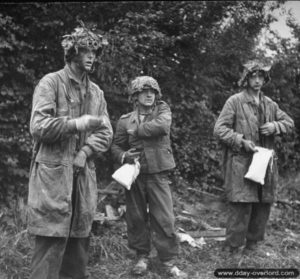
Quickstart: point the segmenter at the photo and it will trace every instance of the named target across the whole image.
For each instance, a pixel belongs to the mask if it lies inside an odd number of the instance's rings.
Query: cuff
[[[84,145],[81,149],[84,153],[85,151],[86,156],[89,157],[93,154],[93,150],[88,145]]]
[[[279,135],[281,131],[280,132],[280,127],[279,123],[278,123],[275,121],[271,122],[275,125],[275,133],[273,134],[278,135]]]
[[[76,123],[75,119],[70,119],[72,120],[68,120],[67,123],[67,130],[70,134],[71,133],[77,132]]]

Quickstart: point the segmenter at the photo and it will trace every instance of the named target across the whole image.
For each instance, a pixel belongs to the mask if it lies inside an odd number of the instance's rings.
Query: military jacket
[[[138,148],[142,150],[140,159],[141,165],[141,173],[158,173],[163,171],[172,169],[175,167],[175,163],[172,150],[170,143],[170,130],[172,118],[170,107],[163,101],[158,101],[157,104],[151,114],[145,118],[143,122],[139,121],[138,111],[136,110],[122,116],[118,121],[114,138],[111,149],[114,161],[119,165],[122,163],[122,154],[131,148]],[[137,132],[133,135],[127,132],[130,130],[134,130]]]

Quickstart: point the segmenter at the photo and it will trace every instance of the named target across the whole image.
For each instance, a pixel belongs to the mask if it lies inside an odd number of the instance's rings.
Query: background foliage
[[[221,185],[219,145],[212,136],[213,125],[226,99],[232,94],[238,91],[237,83],[243,62],[253,57],[265,57],[264,50],[257,50],[257,36],[263,28],[268,28],[273,19],[266,11],[264,1],[168,1],[121,2],[81,2],[6,4],[1,4],[0,19],[0,131],[0,206],[13,207],[20,196],[26,197],[31,150],[31,139],[28,126],[30,115],[32,95],[34,87],[40,78],[47,73],[61,69],[64,65],[62,49],[60,43],[64,34],[69,34],[77,25],[77,18],[81,19],[89,26],[95,25],[107,36],[109,43],[98,63],[92,79],[104,90],[110,116],[114,127],[118,118],[131,109],[127,103],[127,86],[132,78],[145,74],[150,75],[157,79],[162,89],[163,97],[170,105],[173,112],[172,141],[177,167],[173,174],[174,184],[178,188],[185,185],[207,191],[212,191],[213,187]],[[273,60],[272,81],[264,90],[271,97],[294,118],[297,128],[294,135],[278,139],[277,144],[281,161],[281,172],[299,169],[300,155],[299,143],[300,121],[300,87],[299,43],[292,44],[289,40],[277,38],[276,43],[272,40],[267,43],[277,54]],[[108,152],[98,162],[99,181],[108,181],[112,172],[112,163]],[[300,27],[291,19],[289,23],[293,29],[296,39],[300,39]],[[274,7],[279,6],[282,1],[274,2]]]

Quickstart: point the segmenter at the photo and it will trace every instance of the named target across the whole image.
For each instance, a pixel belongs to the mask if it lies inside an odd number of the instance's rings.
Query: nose
[[[88,58],[92,59],[95,58],[96,55],[95,54],[93,51],[90,51],[88,54]]]

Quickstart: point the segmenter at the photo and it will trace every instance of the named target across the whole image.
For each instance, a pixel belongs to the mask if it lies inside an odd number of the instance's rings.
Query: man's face
[[[144,89],[139,93],[138,94],[138,103],[141,105],[148,107],[153,105],[155,100],[155,90],[151,88],[146,88],[148,89]]]
[[[96,51],[85,48],[80,48],[78,51],[78,55],[76,56],[75,61],[79,69],[82,71],[90,72],[95,61],[96,55]]]
[[[248,81],[249,88],[255,91],[259,91],[263,85],[264,83],[264,76],[263,72],[259,71],[256,71],[252,73],[249,75]]]

